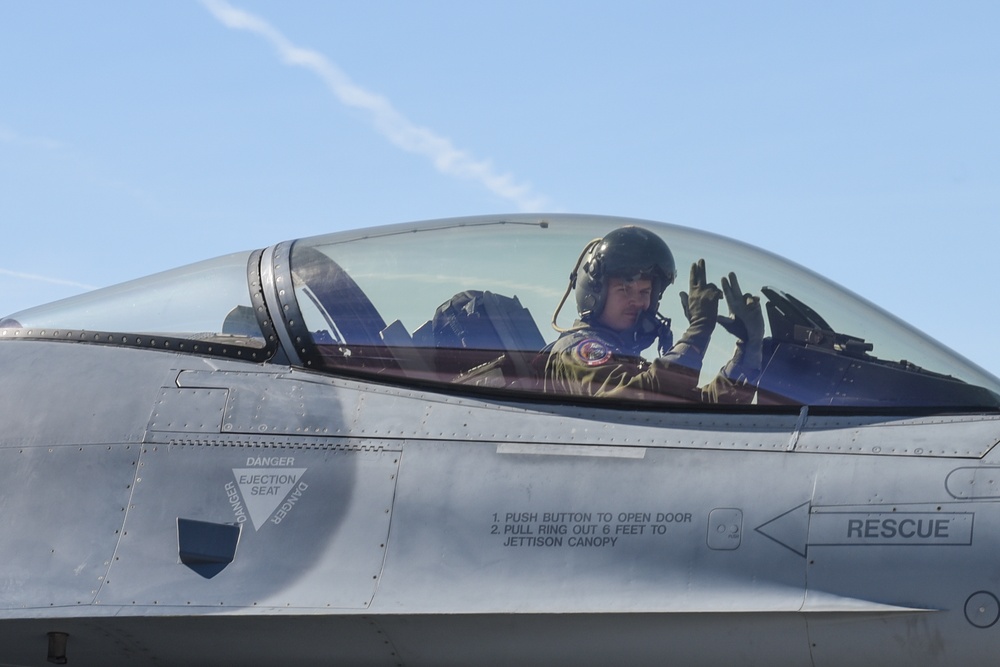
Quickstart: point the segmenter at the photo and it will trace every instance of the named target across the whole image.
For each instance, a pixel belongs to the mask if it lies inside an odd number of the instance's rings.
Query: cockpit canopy
[[[882,310],[808,270],[759,249],[726,238],[667,224],[596,216],[514,216],[453,219],[339,233],[278,244],[263,251],[234,254],[15,313],[0,321],[0,339],[51,339],[145,347],[284,363],[318,372],[474,392],[500,392],[562,402],[579,400],[575,393],[561,394],[542,379],[548,348],[577,317],[575,298],[569,298],[555,322],[552,315],[566,295],[570,274],[588,243],[623,225],[638,225],[662,237],[676,260],[679,277],[664,293],[659,310],[679,337],[687,324],[678,293],[686,288],[687,267],[704,258],[711,282],[735,271],[743,290],[760,298],[766,316],[761,374],[752,378],[753,406],[834,406],[842,408],[941,409],[957,412],[1000,409],[1000,381]],[[736,338],[719,325],[706,349],[699,383],[709,383],[732,356]],[[689,407],[693,397],[646,392],[616,393],[612,399],[646,405]],[[658,354],[654,344],[641,355],[650,360]]]

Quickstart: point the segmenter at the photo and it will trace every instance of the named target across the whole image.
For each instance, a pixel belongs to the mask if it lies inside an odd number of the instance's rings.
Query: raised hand
[[[762,340],[764,331],[764,321],[759,298],[749,293],[742,293],[737,277],[734,272],[730,272],[728,278],[722,277],[722,291],[725,297],[730,313],[729,317],[719,316],[718,321],[727,331],[743,342]]]

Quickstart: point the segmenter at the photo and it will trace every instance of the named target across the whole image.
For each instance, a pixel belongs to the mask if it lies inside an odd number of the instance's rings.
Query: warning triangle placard
[[[256,531],[260,528],[271,516],[300,480],[307,468],[239,468],[232,469],[241,495]]]

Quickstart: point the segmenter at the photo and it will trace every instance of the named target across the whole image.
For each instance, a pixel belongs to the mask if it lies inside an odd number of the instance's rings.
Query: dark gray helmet
[[[585,253],[575,277],[576,299],[581,318],[585,320],[595,320],[600,317],[606,303],[608,282],[609,278],[638,279],[649,279],[652,283],[651,302],[647,313],[656,314],[664,289],[673,282],[676,276],[675,261],[666,243],[655,233],[636,226],[626,226],[613,231],[594,243]]]

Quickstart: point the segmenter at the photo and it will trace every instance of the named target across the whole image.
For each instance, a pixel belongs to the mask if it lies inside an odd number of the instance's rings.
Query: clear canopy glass
[[[678,226],[608,217],[565,215],[520,215],[444,220],[332,234],[292,242],[287,266],[276,264],[260,274],[266,280],[290,280],[299,317],[289,318],[275,302],[253,308],[248,279],[250,253],[234,254],[12,314],[0,326],[25,338],[50,329],[156,334],[182,339],[239,341],[240,345],[264,347],[261,317],[289,330],[284,340],[307,340],[307,344],[291,356],[313,371],[371,377],[390,382],[535,396],[547,400],[573,401],[582,396],[651,405],[728,402],[703,392],[675,391],[654,341],[644,351],[620,350],[601,342],[584,347],[589,364],[619,363],[625,372],[660,374],[654,382],[608,392],[556,385],[547,379],[550,350],[566,329],[579,329],[577,302],[569,280],[586,245],[615,229],[632,224],[655,233],[668,245],[677,266],[677,281],[666,287],[659,310],[669,321],[675,339],[688,327],[679,293],[688,290],[689,268],[704,259],[709,280],[717,285],[733,271],[743,289],[759,299],[765,313],[761,368],[748,376],[734,377],[729,371],[738,339],[723,326],[715,326],[693,383],[704,388],[720,380],[740,383],[741,402],[760,408],[801,405],[870,408],[927,408],[964,411],[1000,409],[1000,381],[881,309],[812,272],[765,251],[729,239]],[[282,293],[278,287],[263,285],[263,295]],[[580,384],[594,380],[582,372]]]
[[[248,280],[248,262],[252,252],[242,252],[207,260],[21,311],[0,320],[0,327],[16,327],[29,335],[43,332],[80,330],[164,336],[201,341],[214,340],[258,347],[264,346],[264,338],[252,308]]]
[[[704,258],[709,279],[718,285],[722,277],[734,271],[743,290],[759,297],[766,313],[763,370],[753,381],[752,405],[821,405],[825,406],[994,408],[1000,404],[998,380],[883,310],[805,268],[749,245],[695,230],[658,223],[591,216],[468,218],[370,231],[364,235],[338,234],[297,241],[292,250],[291,262],[297,298],[315,346],[319,366],[328,369],[552,395],[560,391],[544,379],[547,348],[577,319],[576,302],[571,291],[554,327],[552,318],[567,289],[570,275],[587,243],[625,225],[638,225],[662,237],[676,260],[678,279],[664,294],[659,311],[671,321],[675,336],[680,336],[687,325],[679,293],[686,290],[691,263]],[[718,325],[706,350],[698,384],[708,385],[733,356],[736,338]],[[682,403],[705,399],[703,394],[642,391],[570,393],[647,402]],[[655,345],[642,354],[649,361],[657,356]]]

